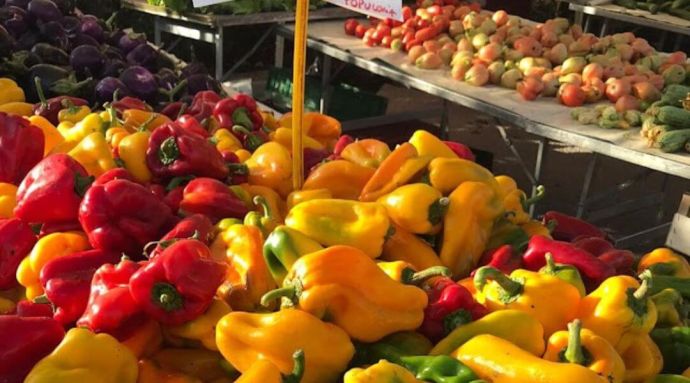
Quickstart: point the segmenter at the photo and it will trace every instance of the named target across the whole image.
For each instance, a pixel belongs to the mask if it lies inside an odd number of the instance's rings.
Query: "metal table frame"
[[[549,140],[558,141],[575,146],[595,153],[586,173],[577,214],[582,215],[588,203],[589,190],[596,166],[597,156],[604,155],[664,173],[690,179],[690,167],[659,156],[616,145],[606,141],[535,121],[526,116],[474,97],[428,82],[424,78],[411,75],[381,60],[370,60],[353,54],[346,50],[313,37],[308,36],[307,46],[323,54],[324,68],[329,69],[332,65],[330,60],[335,59],[358,67],[396,82],[408,88],[413,88],[444,99],[444,108],[450,102],[493,116],[496,122],[496,126],[504,142],[517,159],[521,167],[535,188],[540,182],[543,162]],[[506,131],[508,125],[520,127],[529,133],[540,137],[532,142],[537,146],[536,160],[533,168],[526,163]],[[632,236],[625,237],[626,242],[658,236],[668,231],[668,223]],[[276,30],[278,38],[285,39],[294,37],[291,26],[281,25]],[[322,86],[330,84],[330,70],[322,70]],[[322,105],[327,104],[327,100],[322,100]],[[445,117],[442,117],[442,128],[444,124]],[[654,200],[646,203],[658,202]],[[444,111],[443,116],[448,115]]]
[[[690,36],[690,28],[682,25],[670,23],[665,21],[657,20],[654,15],[650,14],[645,17],[637,16],[607,9],[605,5],[588,5],[566,0],[560,0],[569,3],[569,9],[575,13],[575,23],[582,26],[585,32],[590,32],[591,28],[591,18],[592,16],[604,18],[599,35],[602,36],[609,34],[612,20],[619,21],[636,25],[643,27],[655,29],[662,31],[659,45],[663,46],[668,32],[674,33],[678,35],[675,42],[675,49],[678,49],[684,36]],[[637,11],[648,13],[647,11]],[[585,15],[590,16],[585,19]]]
[[[267,12],[249,15],[218,15],[194,13],[180,14],[163,7],[151,5],[141,0],[122,0],[122,7],[154,16],[154,41],[157,46],[161,46],[161,36],[163,32],[197,41],[213,44],[215,48],[215,77],[222,82],[232,70],[224,74],[223,69],[224,59],[223,55],[224,37],[224,29],[230,27],[273,24],[279,24],[294,21],[294,12]],[[310,20],[323,20],[344,18],[352,16],[354,12],[338,7],[329,7],[310,12]],[[273,28],[268,28],[249,53],[253,52],[268,37],[273,33]],[[282,56],[284,50],[283,45],[284,40],[276,39],[276,57]]]

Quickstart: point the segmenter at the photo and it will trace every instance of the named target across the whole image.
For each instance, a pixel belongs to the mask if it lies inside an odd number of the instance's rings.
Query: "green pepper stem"
[[[47,298],[46,294],[43,294],[33,299],[32,302],[38,304],[51,304],[51,301]]]
[[[677,268],[672,264],[670,263],[665,262],[661,263],[657,263],[653,264],[648,267],[648,270],[650,270],[652,274],[657,275],[664,275],[673,276],[676,271]]]
[[[413,270],[408,268],[403,270],[411,270],[413,273],[407,273],[403,272],[403,278],[402,282],[405,284],[415,285],[419,285],[425,281],[431,278],[440,276],[449,277],[451,274],[450,270],[446,267],[442,266],[434,266],[418,272],[414,272]]]
[[[232,130],[234,133],[248,135],[248,136],[252,134],[252,132],[247,128],[241,125],[237,125],[237,124],[232,127]]]
[[[141,132],[148,131],[148,126],[156,119],[157,115],[156,113],[152,112],[149,116],[137,129],[138,132]]]
[[[641,300],[645,298],[648,294],[650,291],[651,278],[651,273],[646,273],[646,272],[641,275],[641,277],[642,281],[640,285],[637,289],[633,294],[633,295],[637,300]]]
[[[432,225],[436,225],[440,223],[445,215],[448,209],[451,200],[447,197],[442,197],[430,205],[429,210],[428,216],[428,220]]]
[[[39,77],[35,76],[37,77],[34,77],[34,82],[37,94],[39,98],[41,106],[46,107],[47,107],[47,100]]]
[[[238,163],[229,163],[231,164],[227,164],[227,166],[229,170],[232,175],[247,175],[249,174],[249,170],[247,165],[246,164]]]
[[[151,292],[151,296],[153,303],[160,307],[167,312],[175,311],[181,309],[184,305],[184,299],[173,285],[164,282],[160,282],[153,285]]]
[[[523,200],[522,203],[523,209],[526,210],[532,205],[542,200],[544,197],[546,193],[545,187],[542,185],[538,185],[536,188],[535,194],[533,195],[528,199]]]
[[[511,279],[499,270],[495,268],[487,266],[480,267],[475,274],[473,282],[476,288],[480,291],[485,287],[488,281],[492,280],[499,284],[499,285],[506,293],[509,298],[512,298],[522,293],[524,286],[520,283]]]
[[[305,366],[305,357],[303,349],[299,349],[293,353],[293,359],[294,363],[292,372],[288,375],[283,377],[283,383],[298,383],[301,381],[304,374]]]
[[[287,298],[294,301],[296,297],[297,293],[296,291],[296,287],[291,285],[280,288],[275,289],[268,292],[263,295],[260,302],[262,306],[266,307],[270,306],[271,302],[280,298]]]
[[[581,320],[577,319],[567,325],[569,334],[568,339],[568,345],[566,349],[564,354],[564,358],[570,363],[578,364],[583,365],[586,359],[583,350],[581,340],[581,333],[582,325]]]
[[[240,125],[248,129],[253,127],[254,125],[251,119],[249,118],[247,109],[244,107],[237,107],[232,113],[232,120],[234,125]]]
[[[263,217],[267,219],[273,218],[272,217],[272,211],[266,200],[263,196],[257,195],[253,197],[253,203],[256,205],[261,207],[263,211]]]
[[[444,330],[446,335],[450,333],[458,327],[472,322],[472,318],[471,314],[468,310],[464,309],[459,309],[445,316],[443,320],[443,324]]]
[[[544,270],[546,274],[554,275],[556,272],[556,264],[554,260],[553,256],[550,252],[545,254],[546,265]]]
[[[550,233],[554,233],[553,232],[556,228],[558,223],[557,222],[556,220],[549,220],[549,221],[545,223],[545,226]]]

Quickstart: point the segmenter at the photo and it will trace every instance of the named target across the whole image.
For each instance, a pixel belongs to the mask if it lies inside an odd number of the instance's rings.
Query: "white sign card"
[[[361,13],[381,19],[389,18],[400,21],[403,21],[402,10],[402,0],[325,0],[336,5]]]
[[[217,4],[228,2],[228,0],[192,0],[193,6],[194,8],[198,8],[212,5]]]

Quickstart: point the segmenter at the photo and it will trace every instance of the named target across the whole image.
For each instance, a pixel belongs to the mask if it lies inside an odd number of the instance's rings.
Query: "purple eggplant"
[[[72,50],[82,45],[88,45],[93,46],[98,48],[100,45],[95,39],[88,35],[81,33],[77,33],[69,37],[70,46]]]
[[[30,52],[36,55],[43,63],[56,65],[60,66],[64,66],[69,64],[70,58],[68,54],[63,50],[55,47],[47,43],[38,43],[32,47]]]
[[[123,71],[119,78],[127,88],[131,91],[133,95],[145,100],[153,100],[158,93],[158,89],[155,77],[153,75],[148,69],[140,66],[131,66]]]
[[[104,31],[101,25],[96,21],[89,20],[84,22],[83,19],[80,28],[80,32],[91,37],[100,43],[104,41],[105,36],[104,35]]]
[[[174,71],[168,68],[161,68],[155,76],[160,89],[169,90],[173,89],[179,81],[177,76]]]
[[[126,57],[127,61],[130,65],[137,65],[142,66],[150,70],[152,70],[156,68],[157,57],[159,54],[154,48],[147,44],[141,44],[129,52]]]
[[[90,14],[84,14],[80,16],[81,23],[82,22],[91,21],[96,22],[98,21],[98,17],[94,15]]]
[[[215,79],[208,75],[200,74],[195,74],[187,77],[187,93],[193,95],[201,91],[207,90],[211,90],[219,92],[221,88],[219,82]]]
[[[116,59],[107,59],[104,67],[101,74],[102,76],[119,77],[121,73],[126,67],[124,61]]]
[[[27,9],[29,1],[30,0],[5,0],[5,6],[15,6],[23,9]]]
[[[30,29],[21,35],[16,41],[17,49],[22,50],[30,50],[33,46],[41,41],[41,36],[34,30]]]
[[[24,9],[14,6],[7,6],[0,8],[0,24],[4,26],[13,37],[18,38],[29,29],[29,22],[27,13]]]
[[[10,34],[4,27],[0,25],[0,58],[9,56],[12,52],[14,44],[14,39]]]
[[[104,55],[109,59],[114,59],[122,61],[126,60],[125,59],[120,50],[115,47],[111,46],[107,44],[103,44],[102,46],[101,44],[101,50]]]
[[[60,22],[67,33],[70,34],[76,33],[79,29],[81,24],[80,20],[77,17],[73,16],[65,16]]]
[[[144,34],[132,33],[125,33],[118,42],[118,47],[126,54],[133,50],[138,46],[146,43],[146,37]]]
[[[63,16],[62,12],[60,10],[54,2],[50,0],[31,0],[28,4],[27,9],[29,14],[36,18],[38,20],[45,22],[59,21]]]
[[[112,77],[105,77],[99,81],[95,88],[94,95],[96,99],[99,103],[103,103],[113,101],[113,96],[117,90],[118,97],[122,97],[129,96],[131,92],[129,90],[118,78]]]
[[[204,64],[200,62],[196,61],[188,64],[181,70],[181,77],[186,78],[192,75],[201,74],[205,75],[209,74],[208,70]]]
[[[40,25],[39,30],[43,40],[61,49],[67,49],[69,44],[68,36],[65,31],[63,26],[57,21],[50,21]]]
[[[97,47],[90,45],[81,45],[73,50],[70,55],[70,63],[79,78],[84,78],[94,76],[99,76],[105,64],[106,59]]]
[[[125,32],[120,29],[116,29],[107,33],[106,42],[108,44],[114,46],[119,46],[119,42],[121,38],[125,35]]]
[[[54,2],[57,7],[62,13],[64,15],[72,14],[74,12],[75,2],[74,0],[50,0]]]

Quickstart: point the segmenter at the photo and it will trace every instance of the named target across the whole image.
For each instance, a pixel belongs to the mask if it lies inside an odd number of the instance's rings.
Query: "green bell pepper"
[[[690,279],[686,278],[652,274],[653,273],[645,271],[649,277],[650,283],[649,281],[650,289],[649,294],[655,294],[665,289],[670,288],[677,290],[685,299],[690,299]]]
[[[351,364],[355,366],[374,364],[383,359],[396,364],[401,364],[401,358],[407,356],[416,356],[427,355],[434,345],[422,334],[412,331],[405,331],[392,334],[387,336],[375,343],[355,343],[356,352]]]
[[[656,327],[664,327],[681,326],[686,325],[689,306],[683,303],[683,298],[679,292],[674,289],[667,288],[650,297],[654,303],[657,310],[658,316]]]
[[[321,245],[297,230],[282,225],[275,228],[266,239],[264,244],[263,251],[264,258],[272,275],[278,286],[282,285],[283,280],[294,263],[302,256],[323,249]]]
[[[690,378],[685,377],[681,375],[660,374],[650,380],[646,380],[645,383],[690,383]]]
[[[473,371],[456,359],[446,355],[439,355],[437,356],[407,356],[401,358],[400,364],[416,375],[416,378],[422,380],[434,383],[475,383],[484,382],[483,380],[479,380]]]
[[[663,356],[664,364],[662,372],[672,374],[681,374],[690,364],[690,327],[680,327],[675,327],[654,329],[650,335],[659,348]]]

